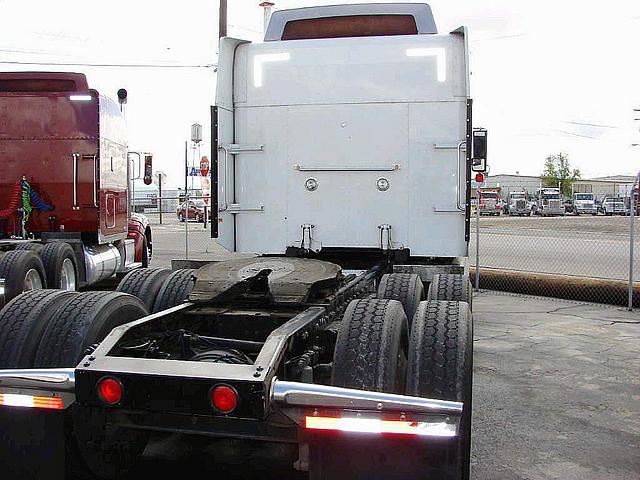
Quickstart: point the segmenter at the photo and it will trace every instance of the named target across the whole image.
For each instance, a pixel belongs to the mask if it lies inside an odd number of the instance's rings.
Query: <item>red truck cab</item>
[[[145,217],[131,219],[129,203],[129,163],[125,121],[118,103],[90,88],[84,74],[51,72],[0,72],[0,240],[0,253],[15,249],[19,240],[43,243],[66,242],[75,250],[74,266],[77,286],[87,285],[148,262],[151,244],[151,232]]]

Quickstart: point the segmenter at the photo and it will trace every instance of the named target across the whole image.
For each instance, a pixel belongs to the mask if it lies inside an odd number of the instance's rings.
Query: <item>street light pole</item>
[[[227,0],[219,0],[219,38],[226,37],[227,35]]]

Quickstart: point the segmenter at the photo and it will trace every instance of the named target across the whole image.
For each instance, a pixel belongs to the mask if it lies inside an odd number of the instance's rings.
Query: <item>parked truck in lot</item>
[[[151,229],[145,216],[130,213],[128,192],[129,166],[124,122],[119,105],[89,88],[85,76],[78,73],[12,72],[0,74],[0,209],[0,306],[24,290],[50,287],[65,290],[73,290],[94,284],[117,273],[125,273],[138,266],[147,266],[151,251]],[[151,159],[149,155],[145,162],[150,173]]]
[[[508,201],[508,214],[512,216],[515,215],[523,216],[528,214],[526,194],[523,190],[522,192],[509,192]]]
[[[611,196],[604,196],[601,207],[603,214],[607,216],[618,215],[625,215],[628,213],[628,209],[625,205],[624,199],[619,197]]]
[[[536,193],[535,202],[531,207],[531,213],[544,216],[555,216],[564,215],[565,211],[561,199],[559,188],[547,187],[542,187],[537,189]]]
[[[55,478],[66,468],[88,471],[93,477],[114,478],[127,471],[141,455],[151,432],[171,432],[289,444],[295,453],[291,463],[314,479],[469,478],[473,342],[472,299],[467,260],[472,171],[486,171],[486,131],[472,128],[466,29],[438,35],[428,5],[399,3],[316,7],[278,11],[272,15],[263,43],[221,38],[215,104],[212,108],[213,186],[211,234],[231,252],[253,252],[255,256],[211,262],[195,270],[140,269],[127,274],[115,292],[27,292],[0,311],[0,434],[0,460],[5,478]],[[23,324],[20,336],[9,341],[8,330]]]
[[[480,215],[500,215],[501,211],[500,192],[500,188],[480,188],[478,191],[479,205]]]
[[[573,193],[573,213],[577,215],[586,214],[597,215],[598,211],[595,201],[595,197],[593,193]]]

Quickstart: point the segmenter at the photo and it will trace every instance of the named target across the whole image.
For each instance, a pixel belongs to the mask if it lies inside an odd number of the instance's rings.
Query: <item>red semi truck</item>
[[[77,73],[13,72],[0,74],[0,306],[23,291],[45,287],[72,290],[97,283],[107,278],[148,264],[152,249],[151,229],[145,216],[131,213],[129,196],[130,168],[124,119],[119,104],[89,88],[85,75]],[[147,154],[145,160],[145,173],[150,179],[152,158]],[[126,100],[126,90],[119,91],[120,102]]]

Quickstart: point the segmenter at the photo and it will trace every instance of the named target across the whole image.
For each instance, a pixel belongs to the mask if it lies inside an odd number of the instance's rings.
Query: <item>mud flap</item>
[[[2,478],[8,480],[18,479],[23,480],[39,479],[56,480],[63,480],[65,476],[65,411],[48,411],[31,408],[5,407],[0,407],[0,464],[2,468]]]

